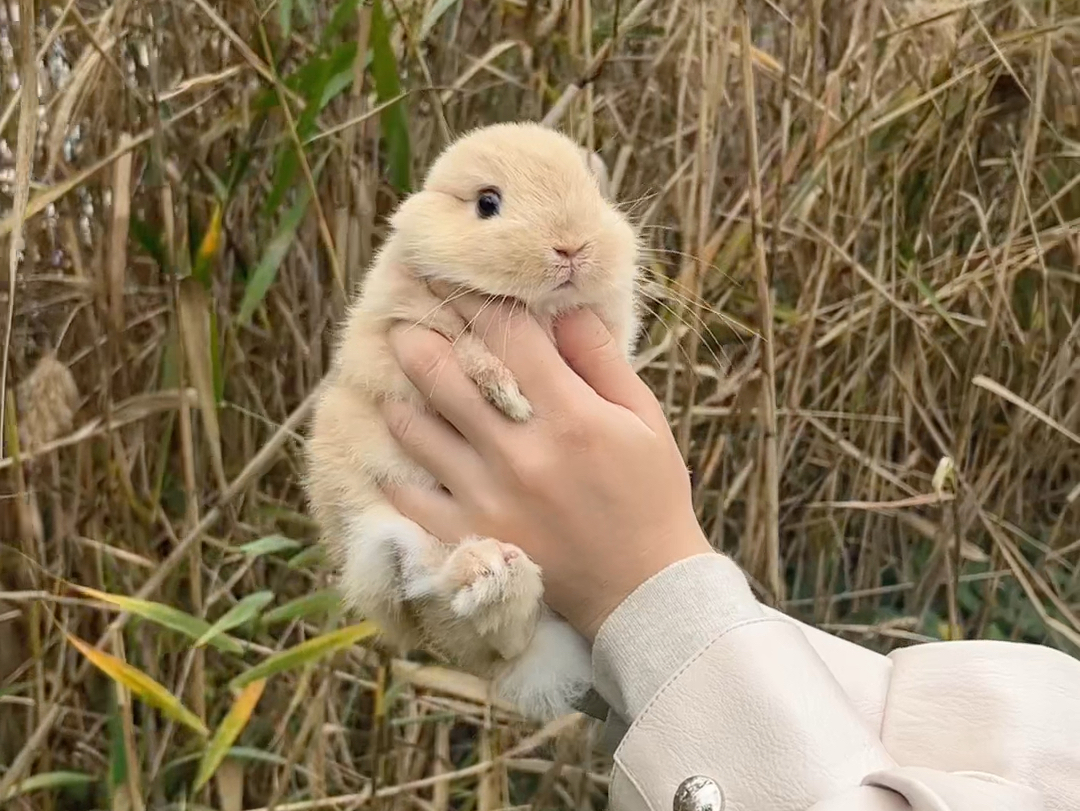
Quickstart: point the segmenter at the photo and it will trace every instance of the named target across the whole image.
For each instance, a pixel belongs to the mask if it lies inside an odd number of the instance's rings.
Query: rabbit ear
[[[597,180],[601,193],[605,199],[610,199],[610,177],[605,163],[598,153],[579,147],[579,149],[586,164]]]

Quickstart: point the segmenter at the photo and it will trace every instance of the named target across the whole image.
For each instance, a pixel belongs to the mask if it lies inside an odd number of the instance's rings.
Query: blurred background
[[[744,565],[763,601],[880,652],[932,638],[1018,639],[1080,653],[1080,341],[1080,83],[1080,5],[1074,0],[620,0],[0,0],[0,331],[3,338],[0,498],[0,804],[14,809],[406,809],[604,808],[608,773],[594,724],[574,716],[539,729],[488,698],[487,685],[419,655],[400,661],[383,654],[362,618],[342,616],[300,492],[301,450],[314,390],[326,368],[332,327],[384,235],[384,219],[451,137],[479,124],[531,118],[559,127],[603,156],[615,193],[644,235],[649,322],[637,365],[664,403],[693,474],[698,513],[714,544]]]

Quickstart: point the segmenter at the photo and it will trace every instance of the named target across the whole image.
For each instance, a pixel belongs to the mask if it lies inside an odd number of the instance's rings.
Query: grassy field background
[[[1080,341],[1080,70],[1080,5],[1075,0],[931,2],[900,0],[542,0],[2,0],[0,7],[0,326],[3,342],[0,537],[0,804],[15,809],[406,809],[603,808],[607,776],[594,725],[574,716],[538,730],[487,699],[485,684],[427,661],[387,659],[362,621],[340,614],[299,489],[300,453],[313,391],[326,368],[329,331],[381,239],[384,217],[453,134],[483,123],[531,117],[560,127],[603,155],[618,196],[646,235],[651,316],[638,365],[664,403],[694,476],[698,511],[712,540],[747,568],[763,600],[875,650],[948,637],[1017,639],[1080,652]]]

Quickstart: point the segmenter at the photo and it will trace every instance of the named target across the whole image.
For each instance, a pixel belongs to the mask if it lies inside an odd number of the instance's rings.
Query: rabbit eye
[[[482,191],[477,200],[476,207],[479,218],[488,219],[498,215],[501,207],[501,195],[497,189],[490,188]]]

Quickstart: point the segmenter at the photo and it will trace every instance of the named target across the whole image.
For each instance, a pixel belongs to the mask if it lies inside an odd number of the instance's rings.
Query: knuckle
[[[494,493],[487,490],[474,496],[474,506],[476,510],[484,519],[485,525],[500,527],[505,523],[506,510],[502,500]]]
[[[528,452],[518,453],[511,457],[510,464],[512,473],[517,481],[529,489],[534,489],[545,484],[551,476],[553,465],[552,453],[534,447]]]
[[[592,445],[592,433],[583,420],[567,420],[559,432],[558,440],[560,448],[566,451],[577,453],[586,451]]]

